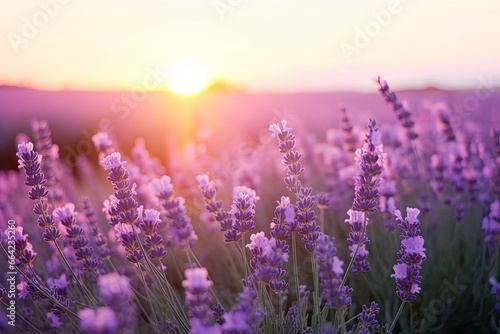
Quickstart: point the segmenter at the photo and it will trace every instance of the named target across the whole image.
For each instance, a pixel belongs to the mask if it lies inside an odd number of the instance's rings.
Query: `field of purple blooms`
[[[379,124],[375,118],[356,120],[356,110],[339,109],[340,128],[330,129],[314,141],[297,119],[271,123],[265,137],[238,144],[234,150],[221,150],[221,143],[208,141],[176,155],[175,162],[165,166],[145,148],[149,143],[138,140],[130,152],[120,151],[120,144],[110,133],[100,132],[91,137],[99,156],[98,163],[79,157],[76,174],[61,162],[47,121],[32,121],[32,139],[20,134],[17,147],[18,171],[0,171],[0,333],[422,333],[500,333],[500,267],[499,258],[500,212],[500,130],[468,118],[472,126],[456,128],[457,113],[446,103],[435,103],[427,124],[415,124],[408,106],[391,90],[385,81],[378,79],[378,89],[394,122]]]

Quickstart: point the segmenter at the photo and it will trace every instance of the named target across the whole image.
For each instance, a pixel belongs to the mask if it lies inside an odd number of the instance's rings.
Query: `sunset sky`
[[[169,67],[181,60],[193,58],[207,67],[210,82],[221,81],[252,91],[373,90],[372,79],[380,74],[397,87],[423,87],[432,85],[447,88],[475,87],[480,77],[491,76],[500,86],[500,1],[486,0],[382,0],[359,0],[351,2],[344,0],[152,0],[145,1],[119,0],[54,0],[18,1],[0,0],[0,84],[24,86],[53,90],[65,89],[96,90],[130,89],[141,84],[151,70],[168,77]],[[156,88],[163,89],[167,83],[161,81]]]

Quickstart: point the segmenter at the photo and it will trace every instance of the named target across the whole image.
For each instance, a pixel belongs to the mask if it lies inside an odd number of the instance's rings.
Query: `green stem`
[[[294,279],[295,281],[297,298],[299,319],[298,320],[299,328],[302,329],[302,311],[300,293],[299,283],[298,272],[298,261],[297,256],[296,237],[296,233],[292,232],[292,245],[293,267]]]
[[[248,264],[247,260],[245,247],[244,234],[243,234],[241,238],[241,250],[243,258],[243,263],[245,279],[247,279],[249,275],[248,272]]]
[[[388,334],[391,334],[403,310],[404,306],[406,302],[404,301],[403,301],[400,306],[392,323],[388,331]]]
[[[319,282],[318,271],[314,257],[314,253],[312,251],[311,253],[311,259],[313,275],[314,293],[314,301],[313,299],[314,307],[314,312],[312,320],[313,328],[313,330],[317,330],[320,326],[320,309],[319,288]]]
[[[320,229],[321,233],[324,233],[325,217],[325,211],[322,207],[320,210]]]
[[[140,274],[141,275],[139,275],[143,284],[147,297],[151,312],[154,318],[154,320],[158,333],[161,334],[162,332],[160,328],[158,320],[151,298],[149,289],[147,285],[141,268],[140,269],[140,265],[138,265],[137,268]]]
[[[213,286],[209,289],[210,294],[214,299],[216,302],[222,305],[216,294],[216,292]],[[189,246],[188,245],[188,250],[191,255],[196,263],[200,268],[203,267]],[[213,282],[215,281],[210,277],[210,274],[208,274],[208,279]]]

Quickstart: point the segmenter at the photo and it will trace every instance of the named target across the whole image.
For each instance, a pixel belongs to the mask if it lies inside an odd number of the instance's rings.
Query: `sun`
[[[186,95],[190,95],[198,92],[202,90],[207,86],[208,80],[208,70],[203,64],[195,60],[182,60],[173,64],[168,72],[167,82],[170,90],[177,94]]]

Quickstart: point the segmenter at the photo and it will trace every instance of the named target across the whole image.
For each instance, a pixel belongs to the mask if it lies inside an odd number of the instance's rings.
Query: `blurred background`
[[[467,115],[461,121],[483,120],[498,126],[498,88],[500,84],[500,44],[496,42],[500,28],[500,2],[488,0],[471,1],[395,0],[374,1],[300,0],[207,0],[203,1],[153,0],[143,3],[130,0],[89,1],[73,0],[44,0],[15,2],[0,0],[0,114],[0,169],[16,169],[16,134],[21,133],[31,134],[31,119],[48,120],[62,162],[73,168],[78,154],[95,159],[90,137],[101,129],[118,138],[124,152],[131,148],[137,136],[143,137],[151,153],[166,161],[169,150],[195,140],[216,140],[227,144],[249,134],[257,141],[271,123],[286,117],[319,134],[338,124],[338,107],[347,106],[355,122],[364,126],[369,115],[375,115],[383,121],[398,122],[378,95],[374,80],[380,75],[406,100],[418,123],[428,120],[428,105],[436,101],[446,101],[458,115],[466,107]]]

